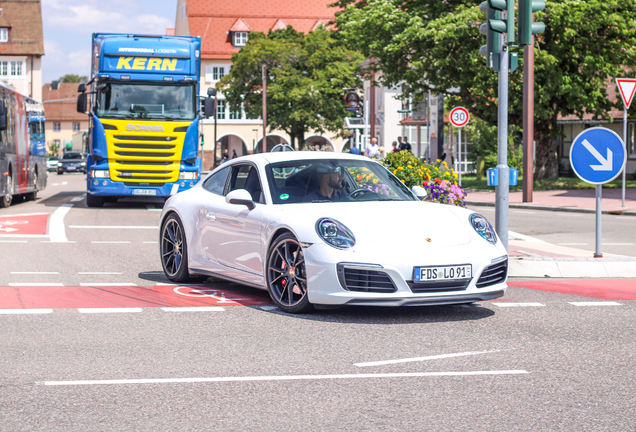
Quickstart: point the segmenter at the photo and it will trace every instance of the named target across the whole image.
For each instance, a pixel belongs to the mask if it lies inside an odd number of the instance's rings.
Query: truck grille
[[[508,259],[506,259],[497,263],[492,264],[483,271],[476,284],[477,288],[482,288],[500,283],[506,280],[507,273],[507,269]]]
[[[114,126],[118,126],[118,130],[105,129],[108,146],[108,155],[111,180],[124,182],[129,185],[158,185],[178,181],[185,133],[190,122],[134,121],[137,123],[150,126],[159,124],[163,125],[166,132],[134,131],[123,134],[117,130],[122,131],[128,121],[114,120],[104,120],[103,123],[113,123]]]
[[[390,293],[397,291],[397,288],[387,273],[377,270],[354,268],[347,267],[343,264],[338,264],[337,268],[339,280],[343,288],[350,291],[365,292]]]

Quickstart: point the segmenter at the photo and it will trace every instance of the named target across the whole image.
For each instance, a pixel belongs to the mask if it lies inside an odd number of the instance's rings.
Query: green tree
[[[479,27],[486,19],[479,9],[479,1],[451,0],[442,2],[435,0],[340,0],[337,4],[347,8],[335,18],[344,39],[374,61],[375,68],[382,71],[381,80],[385,85],[408,84],[411,91],[432,91],[447,94],[451,104],[463,104],[477,117],[492,125],[497,124],[497,74],[485,65],[485,60],[478,52],[480,46],[485,44],[485,37],[479,33]],[[535,21],[545,21],[547,31],[536,36],[535,63],[535,139],[537,143],[537,178],[556,178],[558,174],[557,143],[560,133],[557,123],[557,116],[590,113],[601,118],[607,118],[608,112],[618,101],[608,100],[606,86],[615,76],[623,74],[623,68],[634,66],[636,39],[636,0],[563,0],[547,1],[546,10],[535,14]],[[520,57],[519,69],[510,75],[509,102],[509,122],[515,131],[521,131],[523,63]]]
[[[51,142],[48,142],[48,156],[58,156],[59,154],[60,149],[60,145],[53,141],[49,141]]]
[[[89,79],[85,76],[81,76],[74,74],[65,74],[65,75],[59,78],[58,81],[60,83],[86,83]]]
[[[261,33],[251,33],[248,43],[237,53],[233,55],[233,68],[217,85],[217,89],[223,92],[232,110],[239,110],[242,104],[248,116],[256,119],[262,112],[262,64],[267,65],[267,122],[270,129],[282,129],[290,135],[293,146],[298,139],[298,149],[303,147],[306,133],[311,130],[321,133],[330,132],[337,133],[341,131],[347,113],[343,98],[345,88],[360,87],[359,65],[364,59],[360,54],[345,47],[330,29],[320,28],[307,34],[299,33],[289,26],[284,30],[270,31],[268,35]]]

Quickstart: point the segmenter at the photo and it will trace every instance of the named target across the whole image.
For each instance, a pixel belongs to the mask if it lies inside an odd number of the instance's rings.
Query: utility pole
[[[496,226],[496,230],[504,247],[508,250],[509,205],[509,168],[507,164],[507,144],[508,122],[508,71],[509,65],[508,46],[503,44],[504,34],[499,35],[501,49],[499,75],[498,82],[498,162],[497,166],[498,174],[498,186],[496,186],[496,218],[495,222]]]
[[[524,50],[524,69],[523,92],[523,185],[522,200],[529,203],[533,202],[533,188],[534,166],[533,156],[534,154],[534,58],[534,36],[532,36],[531,44],[525,45]]]
[[[263,123],[263,129],[262,150],[263,153],[267,152],[267,103],[266,90],[267,92],[266,79],[267,69],[265,63],[262,66],[262,82],[263,104],[263,109],[262,113]]]

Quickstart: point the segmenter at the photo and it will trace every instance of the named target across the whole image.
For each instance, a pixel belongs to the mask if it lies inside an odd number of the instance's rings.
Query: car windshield
[[[192,120],[195,116],[195,87],[190,84],[186,85],[178,84],[134,83],[127,84],[115,83],[102,83],[97,86],[96,107],[96,115],[101,118],[151,119],[160,120]]]
[[[274,204],[282,204],[308,202],[355,201],[413,201],[417,200],[407,187],[396,177],[378,163],[362,159],[317,159],[280,162],[267,165],[266,170],[271,194]],[[330,199],[322,193],[330,182],[333,187],[333,193]],[[332,176],[326,180],[324,176]]]
[[[83,159],[83,155],[80,153],[72,152],[68,152],[63,154],[62,159]]]

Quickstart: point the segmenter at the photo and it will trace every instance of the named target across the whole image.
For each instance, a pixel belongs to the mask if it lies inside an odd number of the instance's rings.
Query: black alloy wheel
[[[38,180],[39,182],[37,168],[34,172],[33,183],[33,191],[27,194],[26,197],[27,200],[31,200],[36,201],[39,190],[39,187],[38,182]]]
[[[270,297],[277,307],[288,313],[302,313],[310,311],[313,307],[308,299],[308,288],[304,255],[301,246],[292,234],[288,233],[277,238],[270,248],[267,261],[267,280]]]
[[[169,280],[175,282],[185,282],[191,279],[189,273],[187,261],[187,248],[183,226],[177,215],[173,213],[167,217],[163,224],[161,231],[160,251],[163,270]]]

